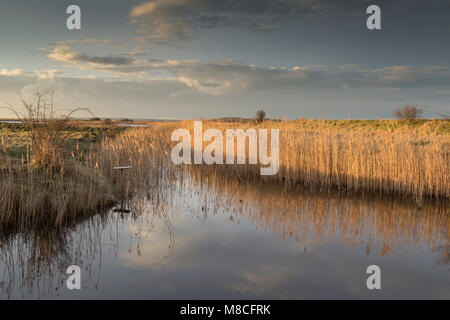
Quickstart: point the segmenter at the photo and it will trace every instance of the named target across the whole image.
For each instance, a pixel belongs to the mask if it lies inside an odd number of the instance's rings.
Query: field
[[[174,166],[170,161],[170,151],[176,142],[170,142],[170,134],[176,128],[192,129],[193,121],[167,122],[155,122],[145,128],[121,128],[83,122],[72,123],[63,130],[70,131],[70,139],[66,140],[57,164],[37,164],[33,162],[33,149],[30,145],[30,131],[21,124],[0,124],[0,232],[24,231],[33,228],[58,228],[74,222],[78,219],[106,210],[124,198],[131,197],[144,190],[149,195],[161,179],[169,179],[183,171],[193,172],[200,168],[204,172],[226,175],[259,183],[272,184],[288,190],[303,188],[320,192],[360,193],[410,198],[420,206],[423,200],[446,201],[450,198],[450,122],[443,120],[418,120],[408,121],[386,120],[316,120],[272,121],[268,120],[258,125],[252,122],[203,121],[203,129],[216,128],[222,130],[229,128],[280,128],[280,172],[274,176],[261,177],[257,165],[216,165]],[[129,165],[133,167],[125,175],[112,167]]]

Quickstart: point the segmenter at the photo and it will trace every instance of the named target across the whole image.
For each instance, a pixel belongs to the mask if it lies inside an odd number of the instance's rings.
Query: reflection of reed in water
[[[102,244],[100,238],[105,229],[118,224],[124,219],[130,219],[130,223],[142,223],[141,217],[150,216],[163,222],[168,232],[171,248],[173,248],[174,237],[167,211],[167,205],[173,194],[172,182],[177,178],[177,173],[171,169],[172,165],[167,159],[167,154],[162,151],[167,149],[166,140],[153,130],[147,130],[145,135],[136,130],[131,130],[125,135],[103,140],[99,151],[90,155],[90,161],[100,168],[104,175],[114,184],[119,204],[125,201],[131,214],[109,214],[102,208],[97,211],[90,211],[82,215],[76,215],[59,219],[57,226],[53,222],[53,217],[50,212],[44,216],[48,218],[43,225],[26,221],[6,232],[0,229],[0,296],[11,297],[15,292],[20,292],[23,297],[36,295],[40,296],[44,293],[57,293],[60,280],[68,278],[65,272],[68,266],[74,264],[83,265],[84,271],[90,272],[92,258],[101,254]],[[132,165],[131,170],[125,174],[113,170],[113,166]],[[112,236],[109,243],[117,245],[117,238]],[[75,197],[78,206],[83,206],[83,201]],[[108,231],[117,236],[118,229]],[[100,188],[96,193],[103,193]],[[40,211],[38,216],[44,215]]]
[[[90,273],[91,264],[83,265],[83,261],[88,261],[101,250],[99,238],[100,230],[104,225],[105,221],[104,216],[97,216],[73,228],[76,230],[56,231],[42,231],[30,233],[23,235],[11,235],[1,241],[0,248],[0,292],[2,297],[10,298],[15,297],[25,298],[33,296],[42,296],[43,294],[58,295],[59,286],[64,283],[66,276],[65,272],[67,267],[73,264],[79,265]]]
[[[35,232],[24,235],[12,235],[0,240],[0,298],[25,298],[54,297],[59,295],[60,288],[65,287],[67,278],[66,270],[68,266],[75,264],[82,268],[82,289],[96,289],[101,279],[102,259],[104,249],[116,255],[119,251],[120,239],[122,230],[120,225],[127,225],[138,226],[150,233],[153,226],[161,221],[166,225],[171,222],[164,218],[168,208],[160,207],[158,211],[151,211],[146,214],[139,214],[135,211],[130,215],[117,214],[97,215],[66,229],[52,232],[48,231]],[[141,242],[139,234],[133,234],[128,245],[139,254]],[[169,224],[168,228],[169,246],[169,254],[173,247],[173,232]]]
[[[267,231],[272,230],[274,234],[282,238],[294,237],[298,240],[317,246],[326,241],[341,240],[349,247],[361,246],[369,254],[378,252],[382,255],[390,254],[395,250],[399,253],[424,248],[438,249],[449,243],[450,235],[450,213],[447,209],[448,203],[424,202],[420,208],[408,202],[384,197],[340,196],[334,193],[324,194],[299,191],[285,192],[273,185],[267,185],[245,182],[237,177],[232,178],[228,175],[223,175],[212,168],[211,170],[191,170],[192,184],[204,191],[205,205],[214,211],[224,208],[229,208],[231,221],[244,217],[249,218],[256,227]]]
[[[89,275],[88,279],[82,278],[82,287],[89,284],[90,288],[96,289],[101,276],[102,260],[102,250],[111,249],[117,254],[119,246],[119,225],[129,224],[143,228],[150,232],[154,224],[162,221],[167,230],[169,241],[169,249],[172,250],[174,245],[174,235],[168,214],[167,206],[173,194],[172,179],[167,179],[171,174],[165,170],[161,170],[157,176],[153,171],[148,171],[147,175],[139,175],[128,177],[130,184],[129,194],[134,197],[123,199],[128,203],[131,213],[103,213],[88,217],[83,217],[56,230],[50,228],[40,229],[23,234],[9,233],[0,239],[0,297],[13,298],[20,298],[49,296],[59,296],[59,288],[65,285],[67,277],[66,271],[67,267],[74,264],[80,266],[84,275]],[[135,240],[137,244],[136,249],[139,255],[140,238],[136,233]]]

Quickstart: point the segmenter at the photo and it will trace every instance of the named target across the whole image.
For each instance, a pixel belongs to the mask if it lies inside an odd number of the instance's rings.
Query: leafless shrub
[[[69,110],[67,115],[63,115],[58,112],[59,110],[55,109],[54,96],[54,89],[47,89],[42,91],[36,91],[30,99],[25,98],[19,94],[20,99],[23,106],[22,111],[6,102],[7,108],[15,114],[17,118],[25,127],[29,133],[31,145],[30,155],[32,163],[37,166],[59,166],[63,160],[63,154],[64,146],[71,137],[73,132],[70,129],[70,117],[75,113],[81,111],[91,112],[85,108],[77,108]]]
[[[406,104],[396,109],[393,113],[393,115],[397,118],[401,120],[411,120],[419,118],[423,115],[423,110],[419,107],[416,105]]]

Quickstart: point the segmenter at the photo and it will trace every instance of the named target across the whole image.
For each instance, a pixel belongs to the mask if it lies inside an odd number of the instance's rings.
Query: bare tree
[[[257,124],[262,123],[265,119],[266,115],[265,111],[261,110],[258,110],[256,113],[255,120]]]
[[[393,114],[397,119],[406,120],[411,120],[419,118],[423,115],[423,110],[416,105],[406,104],[394,110]]]
[[[70,129],[70,118],[75,112],[82,111],[86,111],[93,115],[87,108],[77,108],[69,110],[66,115],[61,115],[55,107],[54,98],[54,89],[48,89],[41,91],[36,91],[29,100],[19,94],[20,99],[23,106],[23,112],[6,102],[8,110],[12,111],[29,132],[31,145],[30,155],[32,163],[39,166],[56,166],[61,164],[63,159],[63,148],[67,142],[72,136],[73,132]]]

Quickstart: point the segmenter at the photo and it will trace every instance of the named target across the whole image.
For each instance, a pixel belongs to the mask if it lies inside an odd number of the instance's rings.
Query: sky
[[[20,108],[19,94],[28,97],[37,91],[52,87],[56,92],[56,100],[61,109],[81,107],[88,108],[98,117],[107,117],[187,119],[235,116],[252,118],[257,110],[264,109],[270,118],[307,118],[366,119],[391,118],[393,110],[403,104],[410,103],[424,108],[424,117],[435,118],[450,111],[450,2],[442,0],[345,0],[131,0],[127,1],[1,0],[0,5],[0,118],[6,118],[14,116],[5,107],[4,101]],[[74,3],[81,8],[81,30],[68,30],[66,8]],[[366,25],[368,5],[377,4],[381,10],[381,30],[369,30]]]

